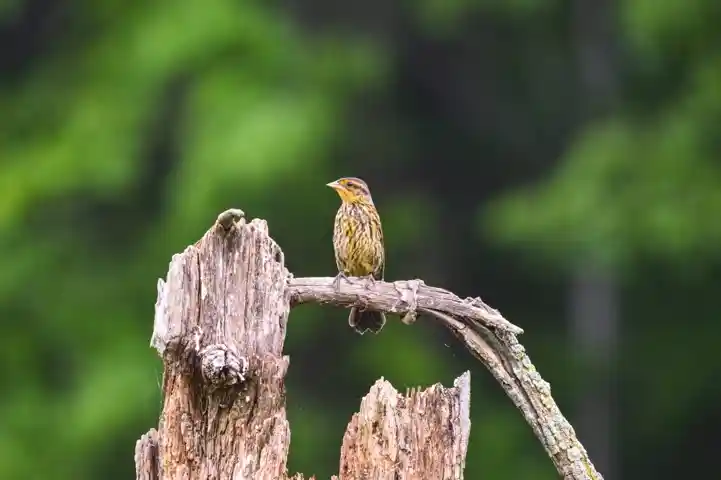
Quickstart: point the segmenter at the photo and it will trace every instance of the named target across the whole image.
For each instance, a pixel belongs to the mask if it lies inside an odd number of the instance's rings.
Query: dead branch
[[[447,290],[425,285],[422,280],[383,282],[352,278],[340,282],[339,289],[335,288],[332,277],[292,278],[288,286],[293,304],[308,303],[322,303],[345,307],[358,306],[402,315],[403,323],[412,323],[418,313],[425,313],[438,319],[460,339],[471,353],[485,365],[520,411],[551,458],[561,477],[567,480],[602,480],[601,474],[597,472],[581,442],[577,439],[574,429],[561,413],[551,394],[550,384],[542,378],[517,339],[523,330],[504,319],[502,315],[478,298],[461,299]]]

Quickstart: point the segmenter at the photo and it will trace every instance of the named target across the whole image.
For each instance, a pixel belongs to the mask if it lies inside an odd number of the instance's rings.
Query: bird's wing
[[[385,260],[385,250],[383,234],[382,228],[381,226],[380,233],[380,237],[379,239],[381,246],[382,259],[379,271],[373,276],[377,280],[384,280]]]

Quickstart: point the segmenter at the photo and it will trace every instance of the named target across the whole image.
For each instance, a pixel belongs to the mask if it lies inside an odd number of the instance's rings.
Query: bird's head
[[[372,203],[371,195],[367,185],[363,180],[353,177],[342,177],[337,180],[329,183],[327,185],[335,190],[338,194],[343,202],[352,203]]]

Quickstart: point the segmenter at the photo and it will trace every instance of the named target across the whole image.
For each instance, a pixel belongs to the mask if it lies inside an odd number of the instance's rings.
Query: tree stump
[[[453,388],[443,388],[439,383],[423,391],[412,390],[405,395],[400,395],[387,381],[379,379],[361,403],[360,412],[354,415],[347,429],[343,439],[339,480],[368,479],[462,479],[470,430],[470,374],[467,372],[455,380]]]

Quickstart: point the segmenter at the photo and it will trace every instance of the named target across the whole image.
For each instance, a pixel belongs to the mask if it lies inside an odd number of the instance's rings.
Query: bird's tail
[[[366,330],[369,330],[375,334],[379,333],[385,324],[386,320],[384,313],[370,310],[359,310],[358,307],[352,307],[349,316],[348,321],[349,325],[359,333],[364,334]]]

